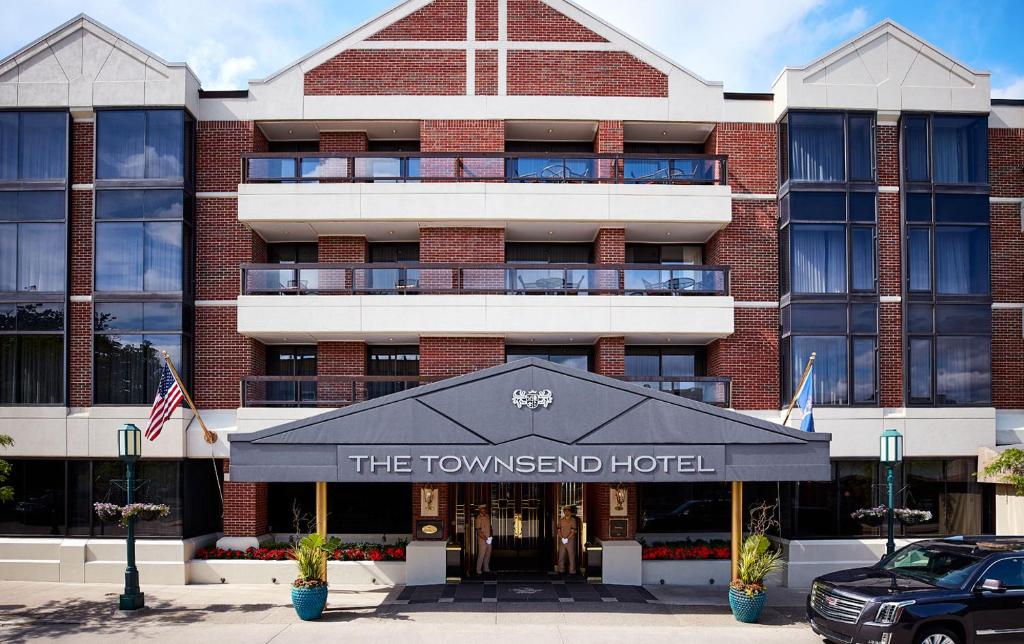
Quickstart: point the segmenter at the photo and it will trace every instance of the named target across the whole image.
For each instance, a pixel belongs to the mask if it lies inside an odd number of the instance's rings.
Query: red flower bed
[[[330,560],[343,561],[405,561],[405,543],[400,543],[393,546],[374,544],[345,544],[329,556]],[[286,547],[278,547],[251,547],[243,551],[218,548],[200,548],[195,553],[194,558],[204,560],[256,560],[279,561],[292,559],[291,549]]]
[[[699,541],[689,541],[658,543],[643,546],[642,555],[643,560],[721,560],[730,558],[731,550],[728,542],[718,540],[714,541]]]

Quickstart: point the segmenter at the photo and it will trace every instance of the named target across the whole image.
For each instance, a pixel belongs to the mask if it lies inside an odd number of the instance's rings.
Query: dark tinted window
[[[849,148],[849,180],[854,181],[871,181],[874,177],[873,127],[874,117],[863,115],[850,115],[849,122],[848,142]]]
[[[848,370],[848,340],[846,336],[793,336],[792,341],[791,372],[792,380],[789,391],[795,391],[811,353],[817,353],[814,365],[815,376],[813,385],[814,389],[813,393],[815,404],[832,405],[849,405]]]
[[[985,404],[991,402],[991,339],[987,337],[965,336],[937,336],[936,341],[936,403],[943,405],[972,405]]]
[[[992,324],[991,317],[991,308],[988,304],[980,305],[970,305],[959,304],[955,305],[938,305],[935,309],[936,333],[964,333],[968,334],[987,333]]]
[[[964,223],[989,223],[989,216],[990,200],[987,194],[962,194],[936,193],[935,198],[935,218],[937,222]]]
[[[936,183],[984,183],[988,181],[988,119],[984,116],[934,116],[932,120],[933,134],[933,164]]]
[[[851,192],[849,198],[849,217],[851,221],[864,222],[874,222],[876,219],[876,193],[872,192]]]
[[[184,114],[179,110],[124,110],[120,111],[102,111],[97,113],[97,179],[142,179],[146,178],[183,179],[184,151]]]
[[[791,227],[791,259],[792,289],[794,293],[847,293],[846,225],[829,225],[795,224]]]
[[[911,291],[931,291],[931,265],[930,228],[911,228],[908,233],[907,263],[909,276],[909,287]]]
[[[938,294],[964,295],[969,294],[986,294],[990,293],[989,269],[990,253],[988,228],[972,226],[936,226],[935,231],[935,254],[936,290]]]
[[[847,308],[845,304],[795,304],[790,307],[792,311],[792,332],[835,333],[847,333]]]
[[[67,114],[63,112],[34,111],[30,112],[0,112],[0,181],[28,180],[65,180],[67,175]]]
[[[65,197],[66,193],[62,190],[53,190],[49,191],[20,191],[0,192],[0,220],[17,221],[63,221],[66,217]]]
[[[178,370],[182,373],[182,336],[174,334],[127,334],[123,335],[94,335],[94,354],[95,400],[96,404],[145,405],[152,403],[161,370],[164,362],[160,351],[167,351]]]
[[[791,113],[788,118],[789,129],[791,180],[798,181],[838,182],[845,181],[845,151],[844,118],[842,114],[808,113]]]
[[[927,333],[929,334],[933,332],[933,306],[930,304],[912,304],[907,307],[907,331],[913,333]]]
[[[103,292],[129,292],[146,291],[151,292],[182,291],[183,275],[183,255],[182,224],[178,222],[104,222],[96,224],[96,290]]]
[[[817,220],[846,221],[846,192],[818,192],[794,191],[789,194],[790,202],[790,218],[794,221],[813,221]]]
[[[906,200],[906,220],[914,222],[931,222],[932,218],[932,193],[908,193]]]
[[[858,333],[873,333],[877,332],[877,305],[873,304],[853,304],[851,307],[851,332]]]
[[[66,274],[65,243],[65,225],[61,223],[27,223],[23,224],[0,224],[0,291],[21,291],[62,293],[65,289]]]
[[[983,579],[995,579],[1001,581],[1008,590],[1017,590],[1024,589],[1024,558],[1013,558],[999,561],[993,564],[983,575]]]
[[[905,172],[907,179],[911,181],[928,181],[930,176],[929,171],[928,138],[928,119],[923,117],[904,117],[903,139]]]
[[[183,199],[183,192],[179,190],[102,190],[96,192],[96,219],[180,219],[184,216]]]

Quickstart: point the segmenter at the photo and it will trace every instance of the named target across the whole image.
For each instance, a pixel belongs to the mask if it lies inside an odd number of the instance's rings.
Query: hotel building
[[[1024,101],[991,98],[989,73],[970,69],[892,21],[884,21],[808,64],[782,69],[768,93],[737,93],[682,66],[567,0],[409,0],[244,90],[208,91],[187,65],[167,62],[83,14],[0,60],[0,431],[16,441],[4,451],[16,500],[0,505],[0,579],[117,582],[123,572],[123,528],[97,519],[92,503],[124,501],[115,430],[127,422],[144,427],[167,350],[216,441],[209,444],[189,408],[178,409],[157,440],[144,444],[139,498],[171,506],[169,518],[139,524],[142,582],[211,582],[191,559],[199,546],[243,547],[317,527],[350,540],[411,539],[407,565],[390,580],[429,583],[471,575],[473,507],[486,503],[495,519],[496,562],[511,570],[551,570],[557,507],[576,506],[591,574],[624,583],[658,582],[642,565],[639,542],[730,535],[736,481],[746,503],[779,500],[780,540],[792,562],[782,583],[805,587],[816,574],[878,559],[886,533],[853,520],[850,512],[884,502],[878,436],[889,427],[905,436],[905,459],[897,471],[900,505],[932,511],[932,521],[899,529],[898,537],[1024,531],[1022,500],[977,472],[998,450],[1024,442],[1024,232]],[[780,426],[810,354],[814,353],[814,434],[799,433],[800,410]]]

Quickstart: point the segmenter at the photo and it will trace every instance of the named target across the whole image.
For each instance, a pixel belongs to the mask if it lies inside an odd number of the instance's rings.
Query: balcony
[[[242,406],[248,408],[338,408],[415,387],[437,379],[415,376],[401,377],[379,376],[250,376],[242,379]],[[727,377],[646,377],[619,377],[624,381],[694,400],[722,407],[730,406],[731,379]]]
[[[657,265],[419,264],[336,264],[244,265],[237,321],[239,334],[265,342],[378,341],[416,343],[420,335],[467,336],[500,336],[514,342],[584,342],[603,336],[623,336],[632,343],[671,342],[703,344],[732,334],[734,321],[733,300],[729,295],[728,268],[715,266]]]
[[[633,241],[663,240],[666,232],[674,232],[673,241],[702,243],[731,221],[731,191],[727,183],[727,157],[719,155],[590,154],[554,155],[515,153],[427,153],[405,154],[363,152],[345,155],[274,153],[246,154],[243,160],[243,182],[239,187],[239,219],[271,241],[343,234],[366,234],[368,222],[389,222],[402,233],[413,232],[422,221],[456,222],[462,225],[507,226],[511,237],[520,231],[533,234],[529,222],[576,224],[581,230],[613,225],[626,227]]]
[[[406,295],[429,294],[582,295],[728,296],[729,269],[721,266],[631,264],[627,265],[450,264],[436,263],[375,263],[369,264],[248,264],[242,265],[242,295]]]

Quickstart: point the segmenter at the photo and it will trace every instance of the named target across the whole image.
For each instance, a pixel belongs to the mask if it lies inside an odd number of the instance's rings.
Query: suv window
[[[944,588],[951,589],[960,588],[980,564],[982,558],[956,547],[939,547],[932,545],[912,545],[898,551],[885,559],[879,564],[882,569],[913,578]]]
[[[1018,558],[1000,560],[994,564],[983,574],[983,579],[995,579],[1001,581],[1008,590],[1015,590],[1024,589],[1024,559]]]

